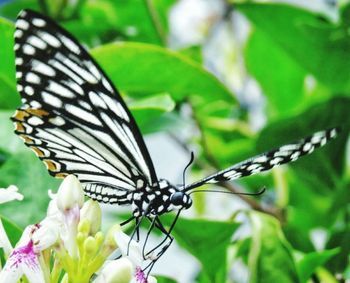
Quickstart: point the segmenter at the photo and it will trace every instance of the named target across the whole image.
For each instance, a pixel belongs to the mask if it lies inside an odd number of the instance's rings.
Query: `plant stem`
[[[147,10],[154,28],[160,41],[163,46],[165,46],[167,45],[167,41],[166,34],[162,25],[159,18],[158,12],[157,12],[153,2],[153,0],[144,0]]]

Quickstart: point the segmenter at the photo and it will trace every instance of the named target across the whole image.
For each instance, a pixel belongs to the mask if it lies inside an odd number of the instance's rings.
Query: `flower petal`
[[[135,240],[131,240],[131,239],[128,235],[121,231],[118,231],[115,235],[115,240],[117,244],[120,249],[123,256],[127,256],[135,266],[141,266],[143,260],[142,253],[142,252],[139,245]]]
[[[133,265],[129,259],[125,258],[120,258],[122,259],[113,260],[108,262],[102,269],[100,273],[96,279],[95,278],[94,283],[129,283],[132,277],[133,269]]]
[[[1,188],[0,191],[0,204],[14,200],[23,200],[23,195],[19,193],[18,194],[18,189],[16,186],[12,185],[10,185],[7,189]]]
[[[39,224],[39,228],[35,231],[33,232],[32,239],[34,244],[34,248],[36,252],[40,252],[48,248],[57,242],[59,235],[60,229],[60,225],[54,219],[47,217]]]
[[[34,250],[34,246],[33,242],[31,238],[32,234],[38,229],[39,225],[29,225],[24,231],[20,240],[15,248],[11,253],[5,264],[4,268],[0,274],[0,282],[4,282],[8,283],[17,282],[22,275],[26,275],[29,281],[30,282],[41,283],[45,283],[44,275],[39,262],[38,254]]]

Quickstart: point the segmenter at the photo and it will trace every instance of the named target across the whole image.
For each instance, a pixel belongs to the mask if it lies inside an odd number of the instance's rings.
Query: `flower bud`
[[[133,266],[131,262],[126,258],[122,258],[120,259],[114,260],[107,263],[102,269],[102,270],[94,282],[95,283],[129,283],[132,278],[133,268]]]
[[[83,234],[87,236],[89,233],[91,225],[90,221],[86,219],[81,219],[81,217],[78,225],[78,231]]]
[[[115,240],[115,236],[120,230],[121,232],[121,226],[118,224],[114,225],[108,230],[106,237],[105,244],[113,247],[116,248],[118,247],[116,242]]]
[[[90,236],[84,241],[84,248],[86,252],[89,256],[93,256],[96,252],[98,248],[96,239],[94,237]]]
[[[99,202],[94,201],[90,199],[86,202],[85,202],[80,212],[80,214],[81,220],[85,219],[89,221],[91,226],[90,229],[90,234],[94,235],[95,234],[100,230],[101,224],[101,209],[98,203]]]
[[[73,208],[77,205],[78,205],[80,209],[83,205],[84,203],[84,194],[83,189],[78,179],[73,175],[68,175],[63,181],[61,184],[57,193],[57,197],[56,199],[58,208],[64,213],[64,212]]]

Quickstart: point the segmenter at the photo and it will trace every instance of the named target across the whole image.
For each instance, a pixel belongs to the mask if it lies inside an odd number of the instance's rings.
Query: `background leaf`
[[[277,220],[269,216],[256,212],[252,212],[248,214],[252,227],[252,245],[249,256],[249,267],[250,277],[249,282],[253,283],[257,282],[261,283],[268,282],[299,282],[296,269],[289,245],[283,236],[281,228]]]

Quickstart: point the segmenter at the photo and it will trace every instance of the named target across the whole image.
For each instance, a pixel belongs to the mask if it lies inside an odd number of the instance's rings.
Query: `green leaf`
[[[164,114],[173,110],[175,106],[175,103],[168,94],[161,94],[153,96],[139,99],[128,103],[128,107],[130,108],[131,112],[143,134],[147,134],[161,131],[162,130],[169,130],[173,128],[180,121],[176,117],[176,115],[164,115]]]
[[[315,252],[303,255],[301,259],[297,261],[297,268],[299,276],[299,278],[301,283],[306,283],[307,281],[317,268],[323,265],[330,259],[339,253],[340,249],[333,249],[331,250],[327,250]]]
[[[12,111],[0,111],[0,148],[11,153],[14,153],[23,150],[27,150],[23,142],[14,132],[14,126],[10,118],[16,112]]]
[[[5,17],[15,19],[19,12],[23,9],[32,9],[38,11],[40,11],[39,3],[38,2],[40,1],[34,0],[14,0],[12,1],[5,1],[5,3],[1,3],[0,6],[0,14]]]
[[[132,101],[128,104],[129,109],[133,112],[134,111],[152,110],[162,112],[169,112],[173,110],[175,106],[175,102],[172,99],[170,95],[166,94],[158,94],[160,95],[156,95],[149,97]]]
[[[12,246],[14,247],[20,238],[22,234],[22,229],[17,226],[18,225],[14,223],[5,217],[1,215],[0,214],[0,218],[7,235],[10,241]],[[8,204],[2,204],[2,207],[6,206]]]
[[[260,134],[257,145],[261,152],[270,149],[286,144],[310,135],[315,132],[337,126],[343,127],[340,135],[328,145],[315,151],[311,155],[303,157],[299,160],[291,165],[300,178],[309,183],[311,188],[318,190],[328,190],[336,186],[337,181],[344,171],[345,161],[345,150],[350,128],[350,117],[348,113],[350,105],[350,99],[343,97],[338,97],[326,102],[313,106],[298,116],[291,118],[280,120],[267,126]]]
[[[0,18],[0,40],[1,44],[0,53],[0,58],[1,62],[0,67],[0,109],[12,109],[18,106],[20,102],[19,96],[16,90],[14,51],[13,50],[14,42],[13,38],[14,28],[14,24],[2,18]]]
[[[239,224],[235,222],[211,221],[207,220],[179,218],[172,233],[179,244],[197,258],[201,262],[203,270],[203,275],[205,275],[205,282],[218,283],[225,282],[226,278],[226,255],[227,249],[231,241],[232,236],[239,226]],[[169,225],[170,218],[168,216],[166,219]]]
[[[47,205],[49,201],[48,190],[55,190],[58,188],[60,181],[50,176],[45,168],[44,164],[29,150],[24,150],[13,155],[4,163],[0,169],[0,187],[5,187],[11,184],[18,186],[19,190],[24,196],[24,200],[20,202],[12,202],[1,206],[1,213],[22,227],[26,226],[29,224],[36,223],[43,219],[46,214]]]
[[[162,276],[157,276],[156,274],[157,283],[177,283],[177,281],[168,277]]]
[[[251,222],[252,230],[252,244],[249,255],[249,264],[248,266],[250,273],[249,283],[269,283],[273,282],[294,283],[299,282],[295,264],[291,252],[289,244],[284,237],[279,223],[275,218],[258,212],[251,211],[247,214]]]
[[[203,102],[213,101],[221,99],[228,100],[234,103],[234,99],[230,92],[212,75],[206,71],[197,63],[173,51],[152,45],[139,43],[117,43],[102,46],[91,50],[91,52],[118,88],[123,91],[134,93],[170,93],[175,100],[180,100],[191,94],[196,94],[202,97]],[[117,62],[112,65],[111,62]]]
[[[341,227],[341,228],[336,227],[336,231],[332,231],[332,233],[326,245],[326,249],[332,249],[340,247],[340,253],[336,256],[331,258],[327,264],[327,267],[334,273],[332,274],[341,273],[348,268],[349,264],[350,247],[349,243],[350,235],[350,228],[347,224],[348,224],[348,220],[346,219],[346,228]],[[346,211],[345,213],[347,213],[347,209]],[[349,189],[349,183],[348,186]]]
[[[292,111],[305,104],[304,97],[304,81],[306,73],[290,56],[287,52],[278,45],[269,37],[258,29],[251,34],[245,49],[245,62],[249,72],[257,79],[267,97],[268,109],[267,113],[271,116],[282,116]]]
[[[288,53],[302,68],[311,73],[318,79],[335,91],[344,91],[349,93],[350,89],[350,78],[348,75],[350,72],[350,53],[348,52],[350,45],[350,39],[347,31],[346,18],[342,19],[335,23],[318,13],[293,6],[290,4],[276,3],[272,3],[257,1],[249,1],[249,3],[235,3],[235,7],[245,15],[256,27]]]

